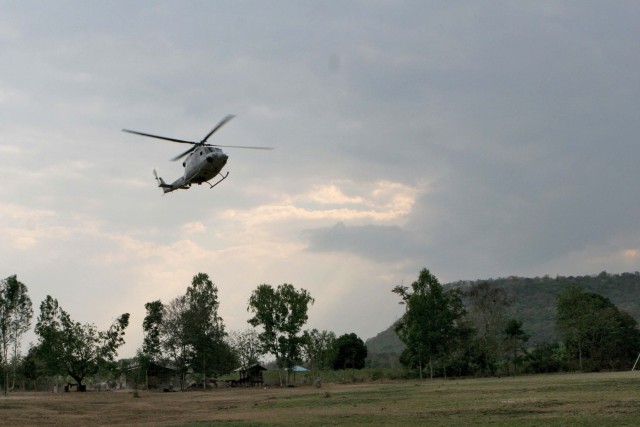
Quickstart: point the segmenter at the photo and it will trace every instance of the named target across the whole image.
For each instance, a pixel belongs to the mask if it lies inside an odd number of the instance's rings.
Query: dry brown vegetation
[[[350,384],[326,384],[320,389],[309,387],[283,388],[234,388],[200,391],[166,393],[156,392],[139,392],[139,398],[131,392],[16,393],[0,399],[0,424],[18,426],[39,425],[205,425],[223,423],[227,425],[385,425],[569,425],[640,425],[640,373],[636,372],[544,375],[508,378],[435,380]]]

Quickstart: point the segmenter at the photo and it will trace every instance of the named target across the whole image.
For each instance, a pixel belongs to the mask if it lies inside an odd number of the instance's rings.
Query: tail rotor
[[[166,184],[162,178],[158,176],[156,169],[154,169],[153,172],[155,178],[158,184],[159,185],[157,186],[162,188],[164,193],[166,193],[172,191],[173,189],[171,185]]]

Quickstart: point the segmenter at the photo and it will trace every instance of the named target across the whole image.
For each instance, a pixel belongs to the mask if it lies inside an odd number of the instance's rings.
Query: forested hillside
[[[476,284],[487,283],[494,287],[501,288],[506,291],[510,301],[509,316],[522,321],[524,330],[530,337],[528,345],[536,345],[542,342],[555,342],[557,337],[555,324],[556,314],[556,294],[570,285],[579,285],[586,291],[596,293],[608,298],[621,310],[627,312],[640,323],[640,272],[616,274],[603,272],[597,275],[569,277],[558,276],[554,279],[548,276],[532,278],[513,277],[472,281],[460,281],[447,284],[443,287],[466,289]],[[369,359],[387,365],[402,352],[404,345],[396,335],[393,324],[388,329],[366,341],[369,353]]]

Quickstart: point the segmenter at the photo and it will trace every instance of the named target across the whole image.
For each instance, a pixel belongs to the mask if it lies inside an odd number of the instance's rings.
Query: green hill
[[[610,274],[603,272],[597,275],[570,277],[559,276],[552,278],[548,276],[531,278],[512,277],[472,281],[462,281],[445,284],[445,288],[459,288],[466,289],[478,283],[486,282],[495,287],[504,288],[511,300],[509,317],[523,321],[523,328],[530,336],[529,344],[534,345],[544,342],[555,342],[557,338],[555,328],[556,306],[555,297],[558,292],[570,285],[578,285],[587,291],[597,293],[608,298],[620,309],[627,312],[640,323],[640,273]],[[405,345],[398,339],[393,323],[389,328],[365,342],[369,351],[369,366],[388,366],[388,361],[398,357]],[[390,366],[396,366],[397,361]]]

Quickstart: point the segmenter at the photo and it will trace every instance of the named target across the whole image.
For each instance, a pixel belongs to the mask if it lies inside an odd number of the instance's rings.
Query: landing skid
[[[222,178],[214,184],[212,184],[208,182],[206,183],[210,185],[210,189],[214,188],[217,185],[221,182],[226,179],[229,174],[229,172],[228,172],[224,175],[221,174],[223,173],[219,173],[219,174]]]

